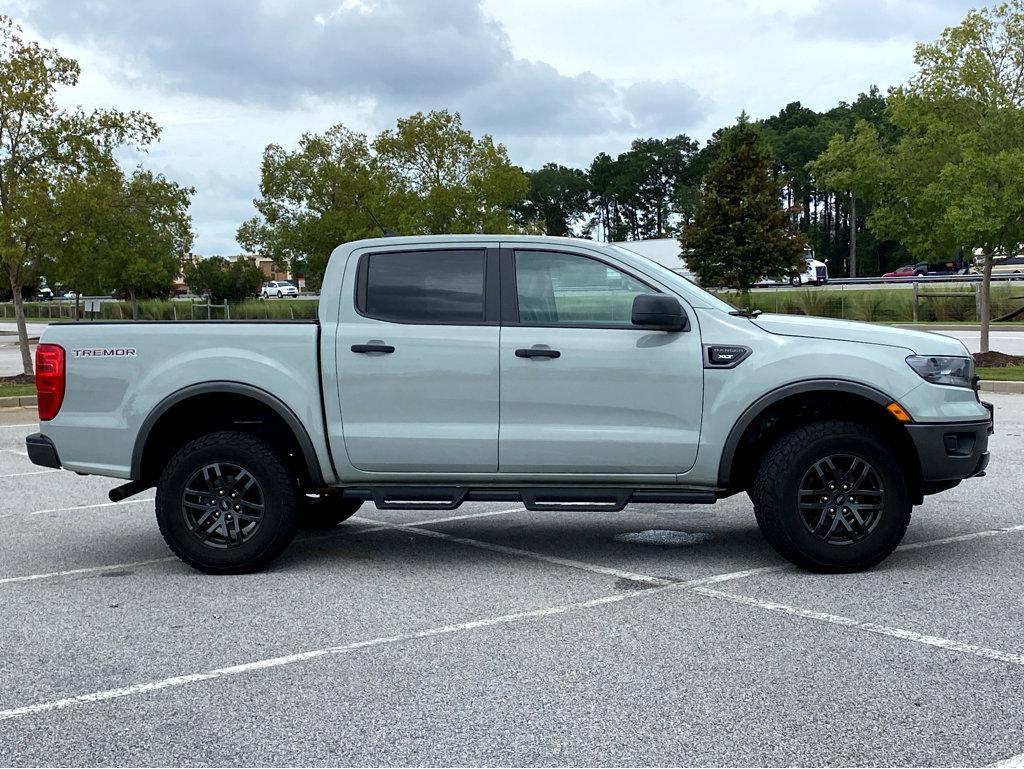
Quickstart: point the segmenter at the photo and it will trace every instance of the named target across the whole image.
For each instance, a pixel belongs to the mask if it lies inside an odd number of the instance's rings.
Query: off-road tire
[[[872,568],[893,552],[902,540],[910,521],[912,506],[906,478],[899,459],[875,430],[860,424],[837,420],[828,420],[800,426],[781,436],[763,457],[749,492],[758,525],[766,539],[779,554],[796,565],[817,572],[853,572]],[[879,517],[873,529],[860,541],[840,545],[828,543],[815,536],[804,522],[798,507],[799,490],[804,477],[817,462],[830,455],[849,455],[860,458],[876,471],[884,492]]]
[[[326,494],[316,498],[305,497],[303,504],[300,525],[305,528],[314,529],[331,529],[353,516],[361,507],[363,501],[343,499],[340,494]]]
[[[301,501],[297,482],[282,453],[265,440],[247,433],[232,431],[218,431],[195,439],[178,450],[166,465],[159,479],[156,496],[156,516],[161,533],[169,547],[182,561],[201,571],[212,574],[230,574],[251,572],[264,567],[280,555],[292,541],[297,531]],[[212,463],[225,463],[242,468],[257,481],[264,502],[261,520],[249,538],[235,545],[219,549],[206,544],[188,527],[183,504],[186,485],[195,474]]]

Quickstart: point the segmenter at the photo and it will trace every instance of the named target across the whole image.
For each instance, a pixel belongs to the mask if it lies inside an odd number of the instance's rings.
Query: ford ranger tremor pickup
[[[851,571],[872,567],[890,554],[902,539],[915,504],[986,470],[992,413],[978,398],[972,358],[961,342],[945,336],[867,324],[738,310],[669,270],[618,246],[564,238],[479,235],[387,238],[347,243],[334,250],[326,270],[316,322],[101,322],[50,324],[36,350],[40,432],[27,437],[28,454],[36,464],[126,480],[110,494],[114,502],[155,486],[157,523],[171,550],[195,568],[216,574],[252,570],[267,564],[288,546],[304,516],[332,526],[371,500],[378,508],[453,509],[467,501],[509,501],[534,511],[619,511],[629,504],[705,503],[746,491],[763,535],[782,556],[810,570]]]

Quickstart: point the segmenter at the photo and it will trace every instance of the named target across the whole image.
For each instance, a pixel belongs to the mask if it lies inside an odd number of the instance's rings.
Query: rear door
[[[631,325],[632,300],[639,294],[665,292],[649,279],[609,260],[583,253],[514,247],[502,249],[501,406],[499,464],[502,473],[677,474],[690,470],[696,459],[702,414],[703,376],[701,343],[694,313],[686,307],[690,323],[688,331],[668,332],[639,329]]]
[[[498,354],[499,326],[497,249],[475,244],[368,252],[359,256],[354,281],[344,281],[352,294],[342,299],[336,348],[340,406],[345,449],[351,464],[358,470],[390,472],[495,472],[498,464]]]

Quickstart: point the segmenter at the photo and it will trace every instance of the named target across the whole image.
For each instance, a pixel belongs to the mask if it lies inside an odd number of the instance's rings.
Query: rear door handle
[[[395,352],[395,347],[391,345],[381,344],[355,344],[351,346],[351,351],[355,353],[383,353],[387,354]]]
[[[515,350],[515,356],[522,358],[550,358],[552,359],[560,357],[561,353],[557,350],[541,348],[521,348]]]

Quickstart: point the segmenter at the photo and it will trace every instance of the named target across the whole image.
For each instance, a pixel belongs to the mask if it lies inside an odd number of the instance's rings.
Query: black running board
[[[591,512],[619,512],[628,504],[712,504],[718,499],[715,491],[704,489],[688,489],[540,487],[505,488],[450,486],[402,486],[381,485],[364,487],[351,487],[341,490],[345,499],[373,501],[378,509],[454,510],[466,502],[521,502],[526,509],[532,511],[548,511],[571,510]]]

